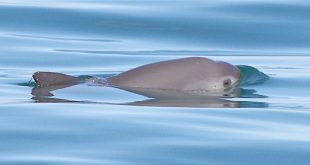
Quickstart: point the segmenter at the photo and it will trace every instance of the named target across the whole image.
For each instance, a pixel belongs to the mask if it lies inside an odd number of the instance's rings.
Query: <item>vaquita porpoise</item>
[[[130,88],[153,89],[186,91],[203,90],[207,91],[218,90],[224,90],[232,88],[237,85],[241,77],[240,70],[235,66],[225,62],[212,60],[207,58],[199,57],[192,57],[188,58],[184,58],[153,63],[141,66],[124,72],[114,76],[99,80],[94,77],[89,77],[83,82],[88,81],[99,82],[108,86],[120,88]],[[78,78],[60,73],[48,72],[40,72],[33,73],[33,78],[38,86],[44,87],[55,86],[62,86],[62,85],[79,83],[82,81]]]

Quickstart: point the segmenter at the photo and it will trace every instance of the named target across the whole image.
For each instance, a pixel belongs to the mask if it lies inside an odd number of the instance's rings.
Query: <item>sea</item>
[[[310,1],[304,0],[115,0],[0,0],[0,165],[138,165],[159,165],[163,164],[206,165],[310,165]],[[240,67],[244,77],[248,78],[249,82],[241,84],[236,95],[214,98],[202,97],[166,99],[149,97],[117,88],[81,83],[59,89],[44,91],[48,95],[40,96],[34,94],[37,88],[31,75],[38,71],[57,72],[79,77],[90,76],[106,78],[139,66],[155,62],[183,58],[187,57],[204,57],[220,61],[224,61]],[[262,75],[269,77],[261,81],[256,80]]]

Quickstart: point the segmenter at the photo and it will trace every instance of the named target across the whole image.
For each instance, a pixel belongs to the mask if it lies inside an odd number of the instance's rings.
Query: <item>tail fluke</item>
[[[67,85],[71,84],[71,85],[79,83],[79,79],[77,77],[66,75],[61,73],[49,72],[35,72],[32,76],[38,87],[46,87],[62,85],[69,84]]]

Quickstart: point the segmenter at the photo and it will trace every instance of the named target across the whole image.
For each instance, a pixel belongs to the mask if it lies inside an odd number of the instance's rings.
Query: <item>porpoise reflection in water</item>
[[[76,77],[60,73],[48,72],[37,72],[32,75],[36,83],[36,87],[31,90],[37,101],[46,102],[57,102],[59,99],[47,98],[41,96],[54,96],[49,92],[59,89],[86,82],[91,85],[98,85],[117,88],[148,97],[152,99],[126,104],[128,105],[171,106],[193,107],[197,106],[202,107],[239,107],[240,105],[236,102],[226,100],[221,97],[236,97],[240,95],[240,90],[238,87],[241,77],[241,73],[237,66],[221,61],[214,61],[208,58],[196,57],[191,57],[189,58],[185,58],[159,62],[148,64],[132,69],[111,77],[103,78],[89,76],[82,78]],[[60,99],[63,102],[64,100]]]

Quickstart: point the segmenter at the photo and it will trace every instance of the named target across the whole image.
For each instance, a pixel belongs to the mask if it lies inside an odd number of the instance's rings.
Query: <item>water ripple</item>
[[[45,164],[188,164],[241,165],[309,164],[310,142],[310,102],[310,76],[310,47],[310,2],[305,0],[222,0],[212,1],[196,0],[192,1],[178,0],[88,0],[0,0],[0,164],[24,165]],[[35,89],[33,83],[29,85],[31,74],[39,70],[60,72],[76,76],[87,75],[107,77],[143,64],[189,56],[200,56],[228,62],[237,65],[249,65],[266,73],[271,78],[263,84],[252,84],[237,90],[239,97],[231,97],[209,100],[205,98],[183,99],[153,99],[117,89],[81,84],[51,92],[54,96],[35,97],[31,94]],[[252,82],[262,75],[253,74],[248,81]]]

